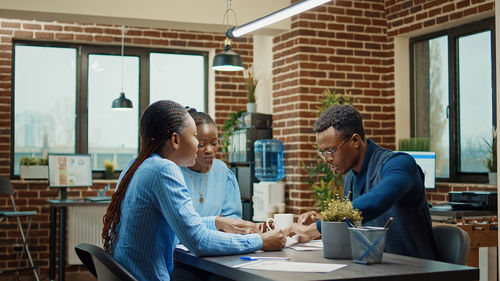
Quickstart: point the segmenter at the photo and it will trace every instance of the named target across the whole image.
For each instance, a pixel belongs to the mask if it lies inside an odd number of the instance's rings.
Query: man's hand
[[[263,243],[261,250],[268,251],[274,251],[281,250],[286,244],[286,238],[283,234],[282,230],[272,230],[264,233],[260,233]]]
[[[301,225],[309,225],[316,222],[319,218],[318,214],[314,211],[310,211],[306,213],[300,215],[298,219],[298,224]]]
[[[284,235],[287,236],[291,236],[298,235],[299,237],[298,243],[304,243],[314,239],[320,236],[321,235],[318,230],[316,226],[316,224],[304,225],[300,225],[296,223],[294,223],[289,227],[284,230]]]
[[[255,233],[259,233],[259,229],[258,225],[252,222],[247,221],[243,220],[230,218],[226,217],[215,217],[215,224],[218,230],[229,233],[246,234]]]

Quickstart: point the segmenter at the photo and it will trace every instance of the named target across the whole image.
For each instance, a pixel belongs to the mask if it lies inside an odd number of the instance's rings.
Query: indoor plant
[[[496,130],[492,132],[492,137],[491,141],[488,140],[483,138],[483,142],[485,143],[486,149],[483,160],[483,162],[485,166],[488,170],[489,171],[488,176],[490,185],[491,184],[496,184],[497,182],[497,145]]]
[[[351,247],[349,230],[344,219],[347,219],[358,225],[362,219],[360,212],[353,208],[351,201],[349,199],[349,194],[344,198],[340,197],[337,193],[334,198],[328,201],[324,210],[318,215],[321,219],[321,228],[323,243],[324,258],[351,258]]]
[[[255,93],[258,82],[255,78],[253,67],[253,64],[248,70],[244,72],[245,80],[245,87],[247,91],[247,96],[248,100],[247,105],[247,112],[252,113],[256,112],[256,98]]]
[[[20,166],[20,175],[21,179],[48,179],[48,162],[46,158],[41,158],[25,156],[19,160]]]
[[[241,111],[229,113],[228,118],[224,123],[223,127],[222,128],[223,134],[222,132],[220,144],[221,150],[224,153],[228,152],[228,150],[230,143],[230,138],[233,133],[238,127],[241,122],[241,118],[242,114],[246,112],[246,110],[241,110]]]
[[[114,161],[110,161],[109,159],[106,159],[104,162],[105,171],[104,176],[105,179],[109,179],[113,178],[113,175],[116,168],[116,165]]]
[[[316,155],[315,159],[307,164],[306,163],[302,164],[310,177],[304,181],[312,185],[312,198],[315,200],[314,207],[320,207],[323,211],[326,206],[326,202],[327,202],[333,199],[335,194],[343,194],[343,175],[333,173],[329,167],[319,155]],[[323,98],[320,101],[321,105],[317,107],[318,112],[317,114],[318,118],[325,110],[334,105],[345,104],[352,104],[355,100],[350,96],[333,90],[325,89],[322,93]],[[312,145],[317,150],[317,145]]]

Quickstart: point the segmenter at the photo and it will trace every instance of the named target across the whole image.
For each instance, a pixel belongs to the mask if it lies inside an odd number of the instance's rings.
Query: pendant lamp
[[[119,98],[113,100],[112,105],[112,110],[131,110],[133,107],[131,100],[125,97],[124,86],[123,88],[124,72],[123,60],[124,54],[124,39],[125,27],[123,24],[122,28],[122,32],[121,51],[121,90]]]
[[[212,65],[212,69],[219,71],[239,71],[244,69],[241,57],[235,52],[231,48],[231,41],[229,38],[225,38],[224,47],[223,51],[215,56]],[[229,12],[232,12],[234,16],[236,25],[237,25],[236,15],[232,7],[232,0],[227,0],[227,8],[224,14],[223,23],[226,24],[226,18],[229,23],[228,15],[229,17]]]

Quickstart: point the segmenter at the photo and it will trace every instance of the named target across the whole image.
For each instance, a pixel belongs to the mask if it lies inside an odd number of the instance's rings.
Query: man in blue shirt
[[[346,173],[343,196],[349,196],[352,201],[353,207],[361,211],[363,218],[363,225],[383,226],[390,217],[394,218],[387,235],[385,251],[391,253],[428,259],[436,259],[438,254],[433,234],[424,185],[424,176],[422,171],[410,155],[381,148],[369,139],[365,139],[362,116],[355,108],[349,105],[336,105],[326,110],[315,123],[314,128],[317,135],[318,152],[334,173],[341,174]],[[301,242],[312,239],[320,235],[321,225],[315,212],[309,212],[299,217],[299,224],[294,224],[289,231],[298,234]]]

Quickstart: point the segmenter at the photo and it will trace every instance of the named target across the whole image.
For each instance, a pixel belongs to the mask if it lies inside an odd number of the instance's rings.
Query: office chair
[[[462,265],[466,264],[469,254],[471,243],[469,236],[464,230],[456,226],[444,225],[436,225],[438,226],[433,226],[433,230],[438,250],[441,258],[440,261]]]
[[[79,258],[87,268],[98,280],[107,281],[136,281],[138,280],[121,265],[110,255],[105,251],[101,248],[92,244],[88,243],[80,243],[74,248]]]
[[[14,269],[4,270],[0,270],[0,274],[8,272],[16,272],[26,270],[33,270],[36,280],[39,281],[39,277],[37,272],[37,268],[34,264],[27,242],[32,221],[32,217],[38,213],[35,211],[18,211],[13,196],[14,192],[12,184],[9,179],[0,176],[0,194],[9,195],[12,205],[12,211],[0,210],[0,222],[9,218],[16,218],[23,242],[21,253],[18,257],[17,263],[17,267]],[[25,251],[27,255],[31,266],[32,267],[20,267],[21,261]],[[21,217],[28,217],[28,225],[25,233],[21,221]]]

